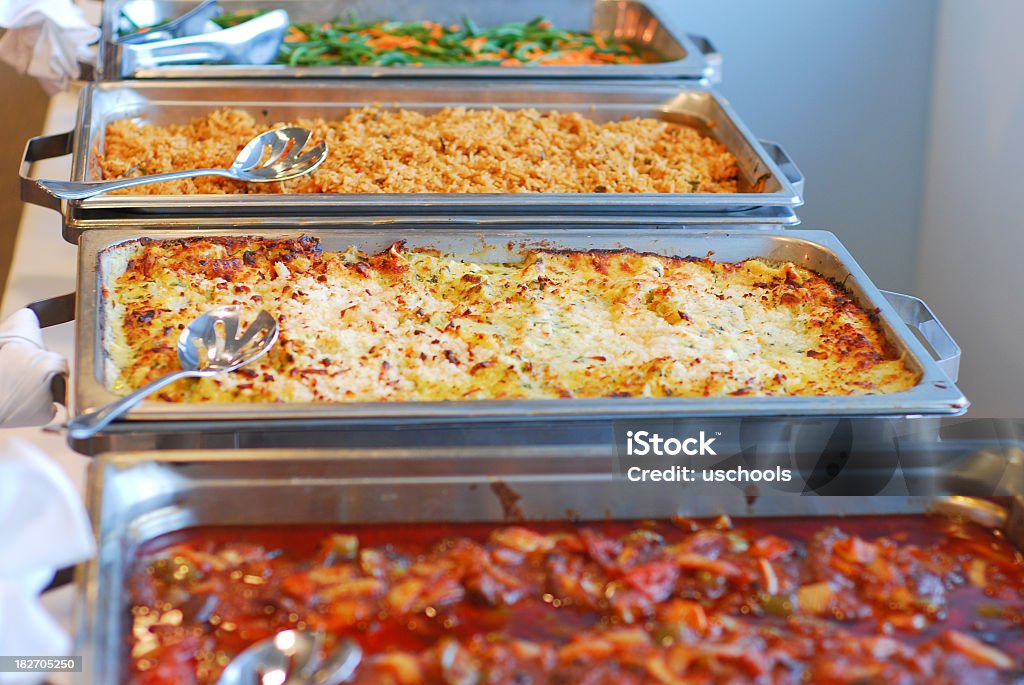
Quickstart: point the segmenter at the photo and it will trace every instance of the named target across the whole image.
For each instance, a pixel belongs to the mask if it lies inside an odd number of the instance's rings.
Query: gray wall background
[[[1019,262],[1024,246],[1024,224],[1016,212],[1024,150],[1024,57],[1018,32],[1024,23],[1024,3],[1019,0],[838,0],[654,0],[657,8],[694,32],[709,36],[724,56],[724,81],[719,87],[756,134],[782,143],[807,176],[806,206],[799,211],[804,228],[824,228],[838,234],[878,286],[920,295],[931,305],[963,349],[959,385],[972,402],[971,416],[1024,417],[1024,283]]]
[[[1021,50],[1020,28],[1024,25],[1024,3],[1019,0],[942,0],[937,36],[933,96],[916,291],[932,305],[963,349],[960,386],[972,401],[972,416],[1024,418],[1024,275],[1020,264],[1024,248],[1024,221],[1020,219],[1021,161],[1024,157],[1024,54]]]
[[[659,0],[651,3],[659,13],[669,14],[689,31],[708,36],[724,56],[724,78],[719,88],[757,136],[781,143],[807,177],[806,205],[798,211],[804,228],[828,229],[837,234],[880,288],[912,291],[921,213],[922,184],[927,138],[935,25],[939,3],[926,0],[730,0]]]

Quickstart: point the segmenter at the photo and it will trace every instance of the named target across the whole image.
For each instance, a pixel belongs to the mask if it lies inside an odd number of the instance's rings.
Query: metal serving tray
[[[426,66],[359,67],[354,66],[290,67],[283,65],[174,65],[134,69],[122,64],[121,47],[116,41],[124,10],[143,24],[153,24],[178,17],[199,4],[196,0],[109,0],[104,3],[99,61],[103,80],[162,78],[425,78],[634,79],[718,79],[722,60],[705,37],[690,37],[666,16],[657,14],[645,3],[638,0],[520,0],[514,3],[484,2],[477,0],[288,0],[219,0],[219,4],[227,13],[247,9],[285,9],[293,21],[326,22],[354,11],[359,20],[433,21],[459,24],[466,15],[482,26],[515,21],[528,21],[537,16],[546,16],[560,28],[616,37],[664,56],[663,62],[635,65],[520,67]]]
[[[1004,499],[998,504],[961,497],[867,497],[763,496],[749,499],[737,488],[729,496],[709,497],[697,494],[698,486],[688,487],[675,483],[625,484],[614,479],[614,455],[609,447],[461,448],[349,451],[299,451],[247,450],[218,455],[201,452],[152,452],[104,456],[90,466],[89,504],[98,541],[98,558],[78,569],[78,620],[74,653],[84,655],[85,669],[77,683],[118,683],[125,663],[127,606],[123,587],[140,545],[163,534],[198,525],[275,525],[345,523],[447,522],[545,520],[587,520],[668,518],[673,515],[704,517],[726,514],[735,517],[853,515],[952,511],[990,527],[1003,529],[1011,541],[1024,550],[1024,498]],[[522,517],[511,518],[494,485],[497,480],[521,498],[515,504]],[[943,484],[942,468],[921,466],[922,475]],[[965,453],[948,452],[938,463],[962,461]]]
[[[915,388],[894,394],[834,397],[621,398],[546,400],[481,400],[440,402],[265,404],[181,404],[145,401],[129,414],[124,430],[141,430],[137,422],[182,422],[181,429],[196,432],[215,430],[218,422],[249,425],[251,430],[264,430],[266,421],[283,420],[309,428],[317,422],[358,427],[376,422],[393,426],[419,423],[619,419],[647,417],[800,416],[891,416],[959,414],[969,405],[951,378],[956,378],[960,350],[920,299],[879,292],[834,235],[821,231],[754,230],[740,232],[718,231],[659,231],[636,225],[622,231],[590,231],[560,228],[539,223],[524,231],[488,228],[456,231],[419,227],[396,227],[386,230],[315,227],[260,230],[239,225],[228,229],[158,230],[161,239],[206,235],[257,235],[264,238],[309,235],[319,238],[325,250],[342,250],[353,245],[372,254],[403,238],[410,247],[429,247],[477,261],[520,261],[519,250],[531,246],[584,250],[626,248],[674,256],[703,256],[713,251],[715,259],[734,261],[755,257],[792,262],[843,283],[864,307],[877,310],[883,331],[922,379]],[[116,398],[106,386],[104,356],[101,344],[103,325],[103,276],[98,265],[103,249],[155,232],[97,228],[83,235],[80,245],[75,374],[75,410],[80,412],[106,404]],[[938,353],[938,363],[908,327],[917,328]]]
[[[521,221],[524,216],[559,216],[589,224],[613,222],[642,215],[664,224],[737,223],[795,223],[794,208],[802,204],[803,176],[778,146],[758,142],[734,113],[726,100],[702,84],[657,84],[641,86],[591,84],[447,82],[233,81],[140,81],[91,84],[82,93],[75,131],[29,140],[22,167],[22,199],[63,212],[66,238],[74,240],[85,227],[130,219],[161,217],[332,216],[365,222],[366,218],[420,217],[439,222]],[[635,116],[660,117],[692,127],[721,141],[738,159],[741,192],[730,194],[604,193],[394,194],[108,195],[61,203],[28,177],[29,163],[73,152],[72,181],[98,179],[95,151],[103,149],[106,125],[113,120],[132,117],[154,124],[182,123],[220,107],[241,107],[269,123],[300,116],[333,118],[370,103],[428,112],[454,105],[575,111],[600,122]]]

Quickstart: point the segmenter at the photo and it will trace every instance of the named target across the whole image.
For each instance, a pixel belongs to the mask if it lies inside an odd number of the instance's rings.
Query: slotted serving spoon
[[[94,435],[149,395],[181,378],[211,376],[236,370],[264,355],[276,342],[279,332],[278,324],[275,318],[265,310],[260,311],[251,325],[240,331],[242,308],[236,304],[216,308],[198,317],[181,332],[176,350],[182,370],[165,375],[101,409],[75,417],[63,425],[73,439],[86,439]]]
[[[256,643],[237,655],[227,666],[217,681],[217,685],[336,685],[346,681],[354,674],[362,658],[362,651],[358,644],[348,639],[341,641],[326,657],[322,657],[323,635],[308,631],[284,630],[274,636]]]
[[[266,182],[287,180],[310,172],[318,167],[326,158],[328,152],[326,142],[320,142],[304,153],[302,152],[309,140],[312,131],[299,127],[286,127],[265,132],[254,138],[245,145],[229,168],[224,169],[212,168],[179,171],[107,181],[86,182],[38,180],[37,184],[51,194],[61,199],[70,200],[84,199],[105,192],[138,185],[209,175],[226,177],[249,182]]]

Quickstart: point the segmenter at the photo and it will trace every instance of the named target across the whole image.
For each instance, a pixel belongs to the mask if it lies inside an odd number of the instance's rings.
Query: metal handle
[[[44,328],[69,322],[75,320],[76,292],[66,294],[30,303],[24,307],[34,312],[38,320],[40,328]],[[54,402],[63,406],[67,406],[67,377],[63,373],[54,377],[51,383],[51,396]]]
[[[141,68],[150,68],[174,64],[221,63],[227,59],[228,53],[226,46],[211,39],[207,33],[194,36],[188,36],[147,43],[121,45],[122,63],[126,65],[122,70],[127,75]]]
[[[803,203],[805,188],[805,178],[803,174],[789,155],[781,145],[772,141],[760,140],[760,143],[772,160],[780,169],[792,186],[799,197],[801,205]]]
[[[75,566],[63,567],[57,570],[49,584],[41,591],[41,595],[68,585],[74,582]]]
[[[707,67],[705,77],[710,84],[720,84],[722,81],[722,76],[723,56],[706,36],[691,34],[687,34],[690,41],[694,43],[704,56]]]
[[[30,303],[25,307],[35,313],[41,328],[45,328],[69,322],[75,320],[76,292],[66,294]]]
[[[224,169],[195,169],[104,181],[86,182],[43,180],[37,180],[35,184],[54,197],[66,200],[76,200],[85,199],[109,191],[135,186],[207,175],[225,176],[233,179],[233,174]]]
[[[100,75],[99,75],[96,63],[80,59],[78,61],[79,73],[78,80],[89,82],[94,82],[100,80]]]
[[[74,141],[74,131],[67,132],[30,138],[24,150],[20,170],[20,197],[22,201],[60,211],[60,200],[44,190],[30,175],[31,165],[35,162],[62,156],[72,153]]]
[[[954,383],[958,377],[961,354],[961,349],[927,304],[917,297],[883,290],[882,294],[906,324],[917,330],[934,351],[937,364]]]
[[[161,377],[98,410],[80,415],[66,422],[63,427],[67,429],[70,438],[78,440],[90,438],[151,394],[179,379],[196,375],[194,371],[180,370]]]

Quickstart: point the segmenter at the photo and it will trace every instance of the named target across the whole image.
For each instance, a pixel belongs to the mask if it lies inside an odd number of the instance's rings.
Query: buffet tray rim
[[[127,423],[150,421],[182,422],[180,430],[202,431],[220,421],[251,421],[278,419],[298,421],[329,420],[361,423],[375,419],[399,423],[470,421],[512,421],[565,419],[614,419],[665,416],[789,416],[864,415],[887,416],[964,413],[968,401],[916,338],[834,234],[825,231],[766,229],[743,231],[698,231],[672,232],[635,229],[622,231],[551,228],[542,240],[535,232],[487,229],[450,231],[442,228],[405,229],[396,236],[374,235],[366,230],[303,226],[296,228],[238,232],[227,228],[160,231],[158,240],[188,237],[253,235],[263,238],[310,236],[320,238],[326,250],[351,245],[374,252],[401,238],[447,251],[445,243],[462,246],[456,255],[472,255],[485,247],[511,255],[524,245],[576,249],[629,248],[679,256],[702,256],[748,243],[798,251],[834,262],[841,272],[821,274],[846,283],[865,309],[877,311],[880,327],[921,378],[915,388],[892,394],[820,397],[637,398],[558,399],[552,400],[468,400],[436,402],[286,403],[185,404],[145,401],[127,415]],[[116,399],[102,381],[102,292],[99,256],[107,246],[149,236],[153,233],[116,229],[96,229],[83,234],[79,251],[74,412],[81,413]],[[740,258],[771,256],[766,254],[744,254]]]
[[[591,4],[591,26],[578,29],[602,31],[612,27],[594,25],[599,6],[625,5],[647,15],[660,28],[664,29],[674,48],[684,53],[682,57],[670,60],[640,64],[612,65],[584,65],[573,67],[449,67],[435,66],[413,67],[404,66],[378,67],[343,66],[303,67],[290,67],[286,65],[172,65],[139,68],[125,75],[115,34],[123,5],[140,0],[108,0],[103,5],[98,61],[101,68],[101,78],[106,81],[138,79],[245,78],[309,78],[398,79],[443,78],[457,79],[533,78],[545,80],[556,79],[702,79],[716,77],[716,53],[705,54],[688,33],[643,0],[594,0]],[[248,7],[256,5],[270,7],[302,5],[301,0],[274,0],[270,2],[251,2],[247,0],[229,0],[227,4]],[[487,3],[479,3],[478,11],[487,11]],[[545,6],[548,14],[552,13],[551,2],[547,0]],[[478,24],[492,23],[488,18],[476,20]],[[195,5],[191,1],[174,4]],[[414,5],[423,6],[423,0],[418,0]]]
[[[723,96],[705,83],[632,83],[627,86],[589,82],[565,84],[508,80],[493,84],[465,81],[454,83],[434,80],[374,82],[268,80],[260,82],[208,79],[183,81],[130,81],[89,83],[82,92],[75,121],[71,181],[92,181],[93,157],[107,121],[151,108],[203,106],[207,112],[221,106],[299,108],[307,115],[329,116],[319,108],[381,104],[423,109],[458,105],[553,109],[562,107],[602,112],[643,110],[643,116],[693,115],[695,105],[704,103],[713,110],[712,127],[737,139],[730,151],[746,164],[758,167],[772,191],[728,193],[416,193],[161,195],[104,195],[62,203],[65,220],[74,223],[114,212],[123,215],[205,216],[212,213],[265,215],[328,214],[359,212],[383,216],[400,216],[422,212],[447,215],[506,214],[544,211],[596,216],[642,211],[669,213],[685,212],[712,217],[801,207],[803,196]],[[427,100],[402,100],[409,95],[441,92]],[[492,101],[496,96],[512,97],[511,101]],[[346,94],[355,92],[354,99],[343,99]],[[263,97],[260,102],[244,98]]]

